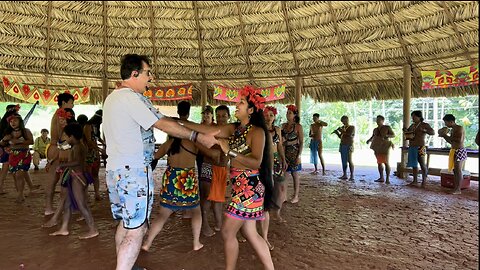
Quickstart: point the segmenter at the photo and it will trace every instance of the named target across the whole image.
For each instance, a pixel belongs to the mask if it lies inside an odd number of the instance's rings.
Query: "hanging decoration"
[[[157,86],[149,88],[148,90],[144,92],[144,96],[148,97],[151,101],[160,101],[183,100],[192,100],[192,92],[193,84],[187,84],[185,85],[174,86],[164,87],[157,87]]]
[[[218,85],[213,85],[214,89],[214,96],[213,94],[214,99],[231,102],[239,102],[240,99],[239,92],[242,88],[232,88],[224,86]],[[256,88],[255,90],[263,96],[266,100],[266,102],[278,100],[283,99],[285,95],[286,84],[285,84],[271,86],[263,88]]]
[[[478,64],[474,65],[460,68],[447,70],[427,71],[422,71],[422,89],[425,90],[439,88],[445,88],[452,87],[465,86],[475,84],[479,84]]]
[[[64,93],[69,93],[73,95],[75,104],[87,103],[90,99],[90,87],[84,87],[83,89],[75,88],[74,89],[58,90],[42,89],[35,86],[30,86],[27,84],[22,84],[10,79],[3,77],[4,92],[9,95],[29,103],[34,103],[38,102],[42,105],[57,105],[57,98],[59,94]]]

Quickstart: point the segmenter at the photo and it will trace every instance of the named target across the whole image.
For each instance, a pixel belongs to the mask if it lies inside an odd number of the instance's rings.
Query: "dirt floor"
[[[300,202],[296,205],[286,204],[282,212],[287,224],[271,223],[269,239],[275,247],[272,256],[276,269],[478,269],[479,257],[478,182],[472,182],[471,188],[459,196],[448,195],[437,177],[432,177],[426,189],[406,187],[405,181],[394,177],[391,185],[373,183],[377,176],[375,168],[358,168],[355,183],[336,179],[340,175],[338,166],[328,171],[326,177],[310,175],[311,169],[307,168],[302,174]],[[77,213],[71,220],[71,235],[64,237],[47,235],[56,228],[45,229],[41,227],[45,220],[43,213],[44,198],[43,189],[30,194],[23,204],[15,204],[15,194],[11,176],[6,181],[7,194],[0,196],[0,259],[0,269],[19,269],[22,263],[25,269],[115,269],[114,229],[107,198],[99,202],[93,202],[93,189],[90,193],[92,212],[100,233],[97,238],[86,240],[78,240],[78,234],[87,230],[84,221],[76,222]],[[198,269],[223,269],[224,261],[223,242],[219,233],[210,238],[200,238],[205,247],[196,253],[192,251],[190,221],[173,215],[154,242],[151,253],[140,253],[137,264],[151,270]],[[241,243],[237,269],[263,269],[247,243]],[[30,171],[35,184],[43,184],[46,179],[46,173]],[[157,183],[165,167],[156,170]],[[289,195],[292,190],[292,181],[289,176]],[[59,193],[55,193],[57,202]]]

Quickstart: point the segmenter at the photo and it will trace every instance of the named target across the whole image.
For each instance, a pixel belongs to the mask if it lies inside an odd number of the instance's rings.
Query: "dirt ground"
[[[288,223],[282,224],[271,222],[269,240],[275,247],[271,253],[276,269],[478,269],[479,257],[478,243],[479,237],[478,182],[472,182],[471,187],[459,196],[448,195],[437,177],[431,177],[426,189],[406,187],[406,181],[393,177],[392,185],[373,183],[377,176],[375,168],[357,168],[355,183],[336,179],[340,175],[339,168],[332,166],[325,177],[311,175],[308,167],[301,175],[301,196],[298,205],[284,204],[283,215]],[[72,218],[69,237],[49,236],[56,228],[45,229],[40,227],[46,220],[43,215],[44,196],[43,188],[29,195],[23,204],[16,204],[12,177],[8,176],[6,186],[8,194],[0,195],[0,269],[18,269],[21,263],[25,269],[115,269],[114,229],[107,196],[100,202],[93,201],[93,186],[90,193],[91,208],[100,235],[94,239],[79,240],[78,235],[86,230],[85,221],[76,222],[77,214]],[[193,253],[191,242],[192,236],[189,221],[173,215],[153,244],[151,253],[141,253],[137,263],[150,270],[201,269],[223,269],[224,261],[223,242],[219,233],[210,238],[200,237],[205,248]],[[260,263],[247,243],[241,243],[237,269],[262,269]],[[46,179],[46,173],[30,171],[34,184],[43,184]],[[156,170],[156,183],[164,170],[164,166]],[[292,179],[288,177],[290,195],[292,191]],[[153,218],[158,209],[154,206]],[[101,187],[104,189],[103,175]],[[55,198],[58,202],[58,191]]]

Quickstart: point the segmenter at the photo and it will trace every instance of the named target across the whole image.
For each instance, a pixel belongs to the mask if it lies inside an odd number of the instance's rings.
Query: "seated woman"
[[[200,250],[203,246],[199,240],[202,223],[202,217],[199,205],[200,201],[199,196],[199,185],[198,180],[195,174],[195,158],[199,150],[205,155],[218,160],[220,152],[206,148],[189,140],[185,140],[169,137],[166,143],[162,144],[155,154],[155,159],[159,159],[168,153],[167,161],[168,165],[162,180],[162,188],[160,191],[160,201],[159,214],[151,224],[146,241],[142,246],[142,250],[149,251],[153,241],[160,232],[169,217],[173,211],[190,210],[192,216],[191,221],[193,237],[193,250]]]

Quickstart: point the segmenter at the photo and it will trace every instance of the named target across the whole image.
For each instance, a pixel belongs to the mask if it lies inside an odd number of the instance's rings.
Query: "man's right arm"
[[[154,123],[154,127],[170,135],[171,136],[183,139],[191,140],[193,139],[197,142],[209,148],[218,143],[214,136],[217,134],[208,134],[198,133],[196,139],[191,137],[193,131],[181,125],[176,121],[171,118],[167,117],[162,117]]]

